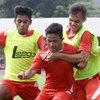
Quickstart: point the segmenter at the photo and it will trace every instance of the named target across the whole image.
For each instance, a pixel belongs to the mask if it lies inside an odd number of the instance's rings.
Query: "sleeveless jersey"
[[[75,46],[79,49],[80,43],[81,38],[83,34],[85,31],[89,31],[91,33],[92,37],[92,47],[90,57],[88,61],[88,62],[87,66],[83,69],[81,70],[74,68],[74,76],[76,80],[80,80],[88,78],[93,76],[99,72],[100,72],[100,49],[98,47],[98,40],[96,36],[95,35],[94,33],[89,30],[83,25],[81,29],[79,31],[72,39],[68,39],[67,34],[66,36],[66,32],[65,29],[63,33],[64,41],[65,42],[66,42]]]
[[[12,30],[14,31],[8,31],[6,40],[6,44],[4,49],[6,61],[6,67],[5,74],[4,78],[7,79],[15,81],[20,81],[25,82],[23,81],[27,82],[26,81],[30,82],[33,81],[37,81],[38,75],[39,74],[34,75],[31,79],[25,80],[21,80],[17,78],[16,77],[18,73],[22,71],[26,71],[31,65],[33,61],[35,54],[39,51],[37,42],[39,38],[41,35],[38,31],[34,30],[33,31],[33,35],[28,37],[24,37],[19,34],[17,30]]]

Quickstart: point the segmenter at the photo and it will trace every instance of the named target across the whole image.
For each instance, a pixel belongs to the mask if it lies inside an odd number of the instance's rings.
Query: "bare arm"
[[[78,69],[82,69],[87,66],[88,61],[90,57],[90,53],[86,52],[83,52],[82,50],[81,55],[82,53],[82,58],[79,63],[80,64],[77,64]]]
[[[81,54],[71,54],[57,53],[52,53],[48,58],[48,62],[51,62],[55,60],[60,59],[64,60],[68,62],[75,63],[79,63],[79,62],[81,58]]]
[[[36,75],[37,70],[29,68],[26,72],[22,72],[18,73],[17,78],[24,79],[29,79],[33,77],[34,75],[35,73]]]
[[[90,58],[90,53],[81,51],[81,53],[77,54],[69,54],[57,53],[53,53],[50,57],[49,55],[48,62],[51,62],[55,60],[60,59],[64,60],[68,62],[77,64],[77,68],[80,69],[84,68],[87,64],[88,62],[89,56]]]

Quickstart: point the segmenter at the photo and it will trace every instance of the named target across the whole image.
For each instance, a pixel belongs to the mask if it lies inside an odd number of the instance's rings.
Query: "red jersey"
[[[0,34],[0,46],[2,46],[4,48],[6,44],[6,42],[7,32],[5,31],[1,31]],[[38,43],[38,48],[41,49],[43,45],[44,46],[46,44],[44,39],[42,35],[41,35],[39,39],[38,40],[38,41],[37,45]],[[34,34],[34,30],[28,30],[28,32],[26,36],[23,37],[28,37],[33,35]]]
[[[38,53],[37,54],[35,57],[35,58],[31,66],[31,68],[32,68],[39,71],[42,67],[45,70],[46,74],[46,80],[45,84],[43,88],[43,91],[49,92],[51,91],[53,92],[56,91],[54,92],[59,91],[65,91],[70,89],[73,84],[74,79],[73,76],[73,69],[72,64],[63,60],[59,59],[52,62],[48,63],[48,61],[46,60],[50,53],[49,49],[48,48],[47,46],[46,48]],[[67,44],[64,43],[64,47],[63,50],[60,50],[59,53],[70,54],[76,54],[77,52],[77,48],[71,45]]]

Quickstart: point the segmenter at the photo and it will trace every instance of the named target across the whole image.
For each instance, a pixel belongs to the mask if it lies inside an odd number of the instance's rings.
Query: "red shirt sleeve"
[[[40,72],[42,67],[42,59],[40,55],[40,53],[37,53],[30,68],[34,69]]]
[[[5,31],[1,31],[0,34],[0,46],[4,48],[5,47],[7,34],[5,34]]]
[[[38,40],[38,48],[41,49],[45,47],[46,43],[43,37],[44,36],[40,36],[40,38]]]
[[[90,32],[86,31],[85,31],[81,39],[80,44],[79,50],[82,51],[89,52],[90,53],[91,52],[92,44],[92,36]]]

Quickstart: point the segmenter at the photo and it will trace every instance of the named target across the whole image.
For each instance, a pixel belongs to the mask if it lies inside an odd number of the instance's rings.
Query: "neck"
[[[70,29],[70,33],[69,31],[70,34],[74,34],[78,32],[82,27],[81,25],[79,28],[80,29],[74,30]]]
[[[58,52],[63,51],[64,45],[64,43],[62,43],[61,48],[57,51],[55,52]]]
[[[27,35],[27,32],[19,32],[20,35],[25,36]]]

